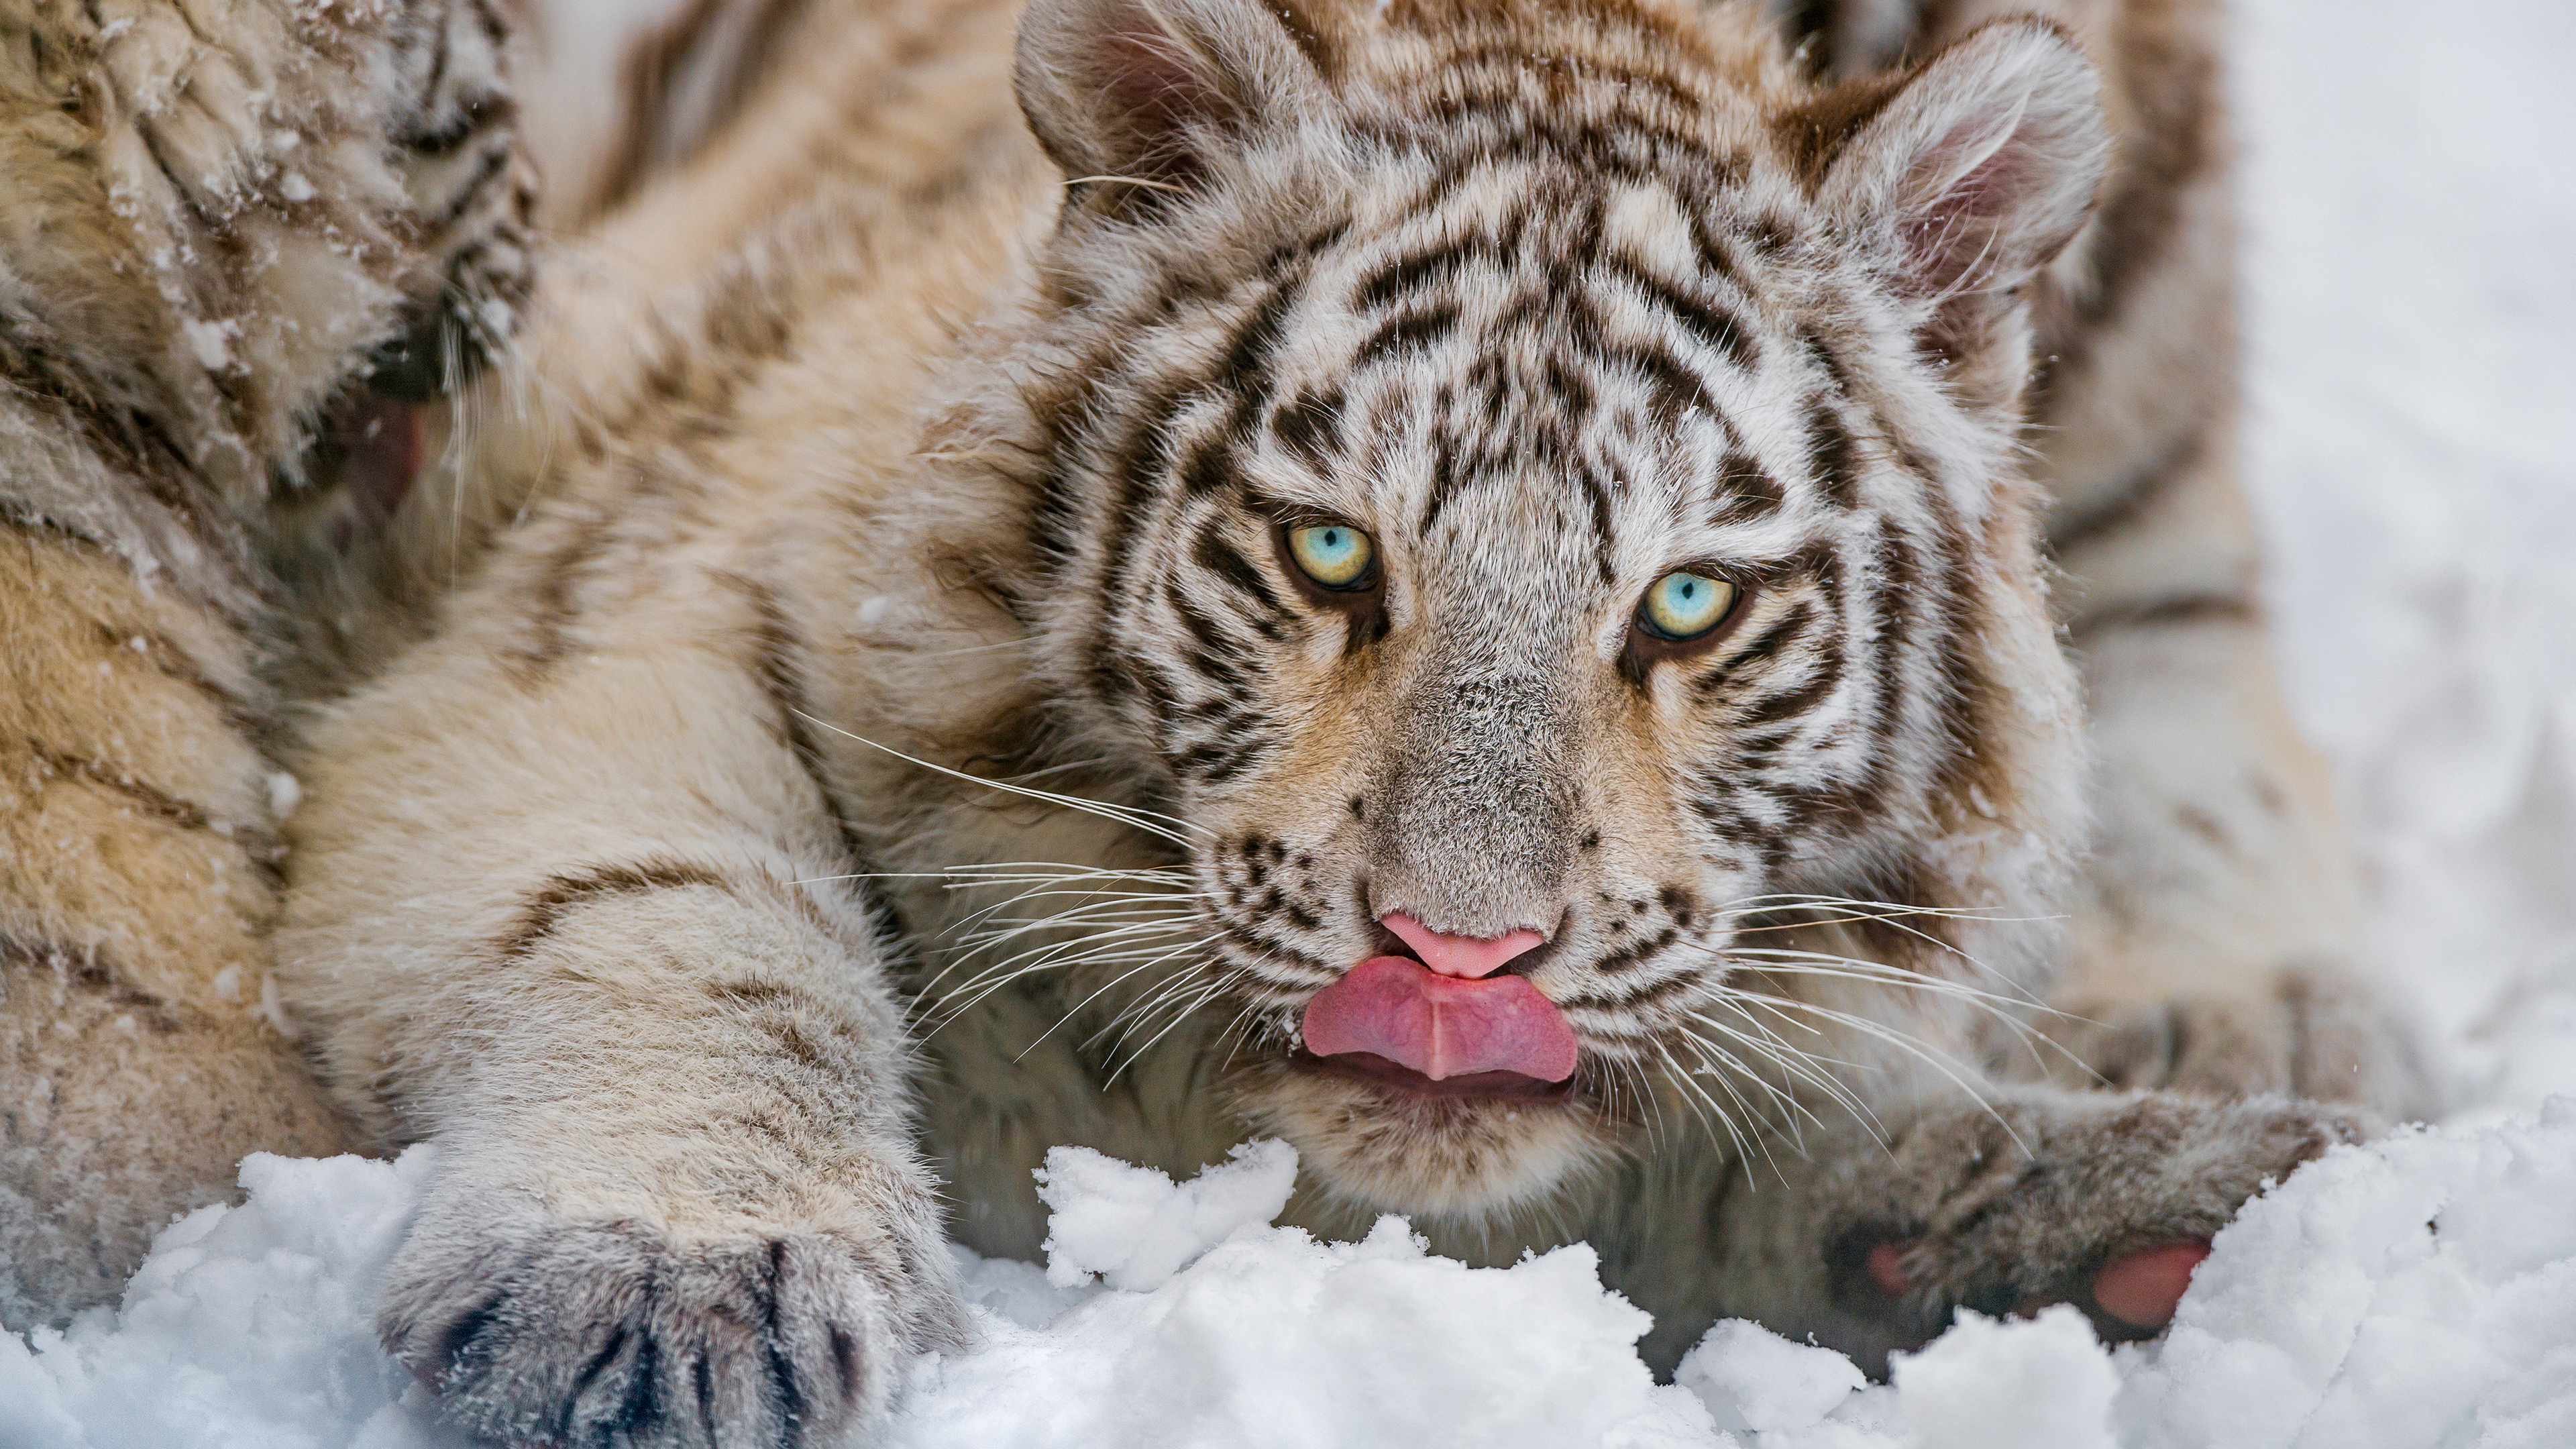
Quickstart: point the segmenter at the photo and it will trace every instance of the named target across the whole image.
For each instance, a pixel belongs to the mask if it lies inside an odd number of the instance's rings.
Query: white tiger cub
[[[417,402],[504,330],[529,284],[531,175],[516,141],[499,18],[481,1],[0,0],[0,1324],[23,1329],[111,1299],[172,1215],[228,1196],[244,1153],[339,1151],[346,1132],[285,1036],[266,966],[281,881],[278,820],[293,800],[271,754],[279,723],[261,635],[280,618],[281,594],[255,543],[290,505],[355,483],[384,496],[408,480]]]
[[[1580,1235],[1657,1322],[1662,1362],[1723,1313],[1881,1358],[1969,1307],[2073,1301],[2116,1338],[2156,1332],[2207,1238],[2262,1181],[2362,1129],[2364,1113],[2280,1096],[2050,1086],[2025,1006],[2068,952],[2052,917],[2082,863],[2087,763],[2080,686],[2053,619],[2021,429],[2042,274],[2083,228],[2110,149],[2095,72],[2064,29],[2029,18],[1978,26],[1898,73],[1821,87],[1760,4],[1033,0],[1010,56],[1008,0],[802,11],[773,71],[702,151],[608,219],[527,342],[539,408],[482,439],[469,496],[419,505],[484,530],[479,560],[427,639],[312,731],[280,972],[340,1098],[380,1144],[436,1141],[440,1173],[387,1280],[379,1330],[470,1431],[562,1445],[818,1443],[881,1409],[906,1353],[962,1337],[943,1228],[984,1251],[1032,1254],[1043,1227],[1027,1171],[1058,1141],[1186,1171],[1254,1131],[1287,1137],[1306,1164],[1292,1218],[1343,1235],[1390,1209],[1476,1260]],[[2262,1087],[2333,1088],[2281,1056]],[[2333,1065],[2381,1070],[2367,1031]]]

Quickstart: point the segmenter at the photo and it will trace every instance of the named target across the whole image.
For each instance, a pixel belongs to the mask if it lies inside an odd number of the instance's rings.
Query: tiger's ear
[[[1313,58],[1323,44],[1295,9],[1247,0],[1032,0],[1021,24],[1016,57],[1015,90],[1025,117],[1048,154],[1072,177],[1119,176],[1184,189],[1196,179],[1209,155],[1265,124],[1291,121],[1322,102],[1324,85]]]
[[[2095,70],[2066,32],[2045,21],[2023,17],[1982,26],[1899,79],[1843,88],[1844,132],[1807,142],[1822,161],[1818,198],[1830,212],[1858,222],[1894,249],[1897,270],[1911,295],[1936,303],[1923,339],[1928,350],[1961,358],[1998,339],[1998,323],[2018,312],[2021,289],[2066,246],[2085,222],[2105,173],[2110,144]],[[1828,93],[1815,108],[1830,117],[1837,93]],[[1815,128],[1817,116],[1791,117]]]

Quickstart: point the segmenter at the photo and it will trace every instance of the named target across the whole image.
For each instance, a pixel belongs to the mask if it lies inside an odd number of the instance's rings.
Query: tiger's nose
[[[1490,939],[1446,934],[1434,931],[1407,915],[1392,911],[1378,920],[1418,954],[1424,965],[1440,975],[1472,979],[1488,976],[1512,960],[1541,945],[1545,938],[1533,930],[1521,929]]]

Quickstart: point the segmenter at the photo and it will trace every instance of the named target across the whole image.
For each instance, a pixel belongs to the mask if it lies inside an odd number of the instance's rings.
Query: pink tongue
[[[1527,979],[1517,976],[1465,979],[1437,975],[1407,957],[1381,956],[1366,960],[1309,1002],[1303,1022],[1306,1047],[1319,1056],[1364,1052],[1382,1056],[1435,1080],[1503,1069],[1550,1083],[1570,1077],[1576,1064],[1576,1042],[1564,1017]]]

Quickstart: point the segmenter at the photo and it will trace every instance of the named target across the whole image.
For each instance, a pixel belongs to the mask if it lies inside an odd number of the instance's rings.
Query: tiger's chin
[[[1338,1205],[1370,1214],[1388,1212],[1447,1222],[1495,1219],[1538,1208],[1607,1165],[1618,1150],[1618,1129],[1576,1079],[1554,1084],[1511,1072],[1487,1072],[1437,1081],[1367,1053],[1321,1058],[1303,1050],[1262,1065],[1237,1078],[1244,1111],[1265,1131],[1290,1141],[1324,1193]]]

